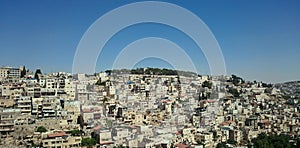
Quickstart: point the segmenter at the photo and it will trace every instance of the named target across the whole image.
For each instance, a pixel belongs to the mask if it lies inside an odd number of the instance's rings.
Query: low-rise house
[[[46,148],[63,148],[76,147],[80,147],[81,143],[81,137],[79,136],[74,137],[69,135],[64,132],[60,131],[61,132],[57,132],[47,133],[47,134],[42,137],[44,137],[42,141],[42,146]]]

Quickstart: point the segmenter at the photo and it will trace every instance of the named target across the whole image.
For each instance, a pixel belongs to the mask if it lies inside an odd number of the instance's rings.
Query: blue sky
[[[212,31],[220,45],[225,59],[228,74],[235,74],[245,78],[247,80],[259,80],[267,82],[280,82],[300,79],[300,70],[299,66],[300,60],[300,2],[296,0],[285,1],[269,0],[259,1],[261,0],[245,1],[236,0],[222,1],[211,0],[209,1],[181,1],[178,0],[174,1],[166,1],[188,9],[202,19]],[[82,1],[70,1],[48,0],[43,1],[33,0],[26,1],[2,0],[0,3],[0,65],[5,66],[9,65],[13,66],[26,65],[26,67],[33,71],[37,68],[41,68],[45,72],[65,71],[71,72],[74,55],[78,44],[83,34],[93,22],[107,12],[118,7],[136,1],[100,1],[96,0]],[[112,38],[103,49],[103,53],[99,55],[96,72],[110,67],[113,60],[122,48],[131,42],[140,38],[151,36],[166,38],[177,43],[186,50],[203,74],[209,73],[207,63],[205,58],[199,50],[195,50],[197,47],[190,38],[181,32],[173,28],[162,25],[149,23],[136,25],[127,28],[121,31]],[[138,63],[138,66],[148,66],[152,64],[156,67],[171,66],[165,61],[160,62],[156,59],[147,59]]]

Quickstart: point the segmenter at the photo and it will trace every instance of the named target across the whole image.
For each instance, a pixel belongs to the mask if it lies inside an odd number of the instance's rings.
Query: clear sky
[[[223,1],[211,0],[207,1],[189,0],[185,1],[177,0],[167,1],[173,3],[189,10],[194,13],[204,21],[214,34],[222,50],[225,60],[228,74],[235,74],[245,78],[247,80],[256,80],[268,82],[281,82],[293,80],[300,80],[300,5],[300,1],[294,0],[279,1],[275,0],[253,0],[249,1],[233,0]],[[47,0],[42,1],[38,0],[19,1],[13,0],[0,0],[0,66],[15,66],[26,65],[26,67],[33,71],[37,68],[41,68],[43,72],[49,72],[64,71],[71,72],[72,68],[73,58],[78,44],[83,34],[93,22],[107,12],[118,7],[136,1],[107,1],[91,0],[87,1]],[[173,28],[157,24],[150,23],[131,26],[121,31],[117,34],[107,43],[98,59],[97,67],[97,71],[103,70],[110,67],[114,59],[122,48],[133,41],[143,37],[151,36],[165,38],[175,42],[180,42],[181,45],[191,57],[195,63],[198,63],[199,71],[203,74],[209,73],[206,60],[202,53],[195,50],[198,47],[185,35],[181,32]],[[155,67],[163,67],[169,64],[164,61],[158,62],[157,59],[149,59],[140,62],[137,66],[150,66],[152,62]]]

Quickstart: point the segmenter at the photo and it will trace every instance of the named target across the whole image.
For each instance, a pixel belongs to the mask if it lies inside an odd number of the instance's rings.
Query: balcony
[[[23,109],[22,108],[21,113],[30,113],[32,111],[29,109]]]
[[[1,117],[0,121],[8,121],[16,119],[13,117]]]
[[[43,106],[43,110],[52,110],[54,108],[51,106]]]
[[[10,126],[13,126],[15,124],[12,122],[7,122],[9,123],[2,122],[1,124],[0,122],[0,127]],[[2,128],[0,128],[0,129],[1,129]]]
[[[17,100],[17,103],[31,103],[31,100]]]
[[[21,109],[24,108],[31,108],[31,105],[18,105],[17,107]]]
[[[5,132],[14,131],[14,128],[0,128],[0,132]]]
[[[43,110],[43,113],[54,113],[56,111],[52,110]]]

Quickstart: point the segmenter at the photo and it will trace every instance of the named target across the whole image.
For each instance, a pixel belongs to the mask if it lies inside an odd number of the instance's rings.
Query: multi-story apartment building
[[[62,109],[61,108],[59,99],[55,97],[45,97],[44,99],[43,97],[42,106],[42,113],[44,118],[51,117],[57,117],[58,115],[58,110]]]
[[[13,107],[14,103],[14,99],[10,98],[11,97],[1,96],[0,99],[0,107],[4,108],[5,107]]]
[[[41,97],[41,88],[38,86],[27,86],[25,89],[27,97],[28,96],[30,96],[34,98],[38,98]]]
[[[1,79],[6,78],[19,78],[21,75],[21,70],[18,68],[6,67],[2,67],[4,68],[0,68],[0,79],[3,78]]]
[[[17,78],[21,76],[21,70],[18,68],[9,68],[8,78],[9,77]]]
[[[65,99],[72,100],[76,99],[75,98],[75,87],[76,89],[74,82],[73,84],[72,80],[68,79],[65,79],[65,84],[64,91],[68,96],[69,97]]]
[[[0,79],[3,79],[8,77],[8,69],[6,68],[0,68]]]
[[[30,96],[17,96],[14,98],[15,104],[15,108],[20,109],[22,115],[23,114],[31,114],[32,100]]]
[[[4,96],[8,96],[8,98],[11,94],[11,90],[12,86],[10,85],[2,85],[1,90],[2,88],[1,93],[1,95]]]
[[[0,112],[0,135],[1,133],[0,137],[2,137],[0,138],[10,136],[12,132],[14,132],[15,128],[14,130],[14,122],[17,117],[20,116],[21,112],[19,109],[5,109]]]

